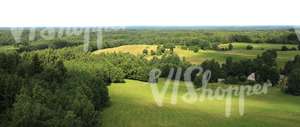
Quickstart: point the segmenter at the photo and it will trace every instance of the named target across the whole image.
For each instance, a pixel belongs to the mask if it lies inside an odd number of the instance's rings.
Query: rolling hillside
[[[227,57],[233,57],[235,61],[236,60],[246,59],[250,59],[257,58],[255,57],[265,51],[260,49],[262,48],[267,49],[280,49],[282,45],[276,44],[254,44],[254,49],[252,50],[245,50],[246,45],[248,45],[248,43],[233,43],[234,47],[237,47],[233,49],[235,50],[230,51],[226,51],[204,50],[200,50],[196,53],[192,51],[182,49],[178,46],[174,49],[175,53],[181,57],[185,57],[185,59],[194,64],[199,64],[206,60],[210,59],[214,59],[222,63],[226,60]],[[104,49],[98,50],[94,52],[93,53],[93,54],[106,53],[120,52],[125,53],[130,53],[136,55],[141,55],[144,49],[148,49],[148,51],[153,50],[155,51],[157,46],[155,45],[125,45],[119,47]],[[279,67],[283,67],[286,62],[291,59],[296,55],[300,55],[300,51],[277,51],[278,55],[277,62],[279,66]],[[151,55],[147,55],[146,58],[151,59],[152,57]],[[295,45],[288,45],[288,47],[295,47]],[[225,45],[220,45],[223,46]]]

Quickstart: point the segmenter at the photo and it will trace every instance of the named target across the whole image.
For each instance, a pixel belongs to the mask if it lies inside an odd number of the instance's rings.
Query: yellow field
[[[151,50],[156,51],[157,45],[125,45],[123,46],[113,48],[101,49],[94,52],[93,53],[93,54],[108,53],[130,53],[134,55],[142,55],[144,49],[147,49],[149,53],[149,55]],[[185,57],[186,59],[187,60],[194,64],[197,64],[203,62],[204,60],[195,59],[195,58],[191,56],[197,56],[198,54],[193,52],[193,51],[188,50],[184,50],[177,46],[174,51],[174,52],[182,58]],[[154,56],[148,55],[145,57],[148,59],[150,59]],[[201,50],[198,52],[205,52],[207,51]]]

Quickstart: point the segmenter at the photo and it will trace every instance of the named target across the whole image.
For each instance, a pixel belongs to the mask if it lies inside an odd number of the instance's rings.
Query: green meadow
[[[165,96],[163,99],[163,105],[159,106],[156,102],[152,92],[152,88],[150,83],[132,80],[126,80],[126,83],[114,83],[109,86],[109,91],[111,99],[111,106],[105,109],[103,113],[103,127],[114,127],[118,126],[127,127],[136,127],[140,126],[147,127],[180,127],[184,126],[191,127],[212,127],[216,126],[221,127],[235,127],[239,126],[248,127],[254,127],[252,126],[263,127],[286,126],[296,127],[300,126],[299,122],[300,118],[300,97],[283,94],[279,87],[269,87],[267,94],[257,95],[253,95],[245,97],[245,113],[240,116],[239,109],[239,96],[235,96],[232,98],[231,113],[230,118],[225,116],[226,99],[214,100],[207,99],[193,103],[188,103],[181,98],[186,94],[187,90],[184,82],[180,82],[178,92],[176,104],[171,103],[173,94],[174,80],[168,88]],[[179,56],[194,64],[200,64],[206,60],[214,59],[221,63],[225,62],[227,57],[233,57],[234,60],[253,59],[264,52],[267,49],[281,49],[282,45],[278,44],[250,44],[255,48],[252,50],[247,50],[244,48],[250,43],[233,43],[234,49],[230,51],[202,50],[195,52],[189,50],[185,50],[178,46],[174,50]],[[141,56],[143,49],[156,50],[156,45],[126,45],[123,46],[101,50],[94,52],[96,54],[100,53],[125,52]],[[296,55],[300,55],[300,51],[278,51],[277,63],[281,69],[287,61],[292,59]],[[218,87],[227,88],[230,86],[238,86],[236,85],[227,85],[220,83],[211,83],[208,87],[214,89]],[[166,80],[161,78],[158,84],[159,91],[161,91]],[[151,59],[153,56],[147,54],[146,58]],[[199,98],[202,96],[201,91],[197,94]],[[295,45],[286,45],[290,48],[295,47]]]
[[[158,106],[154,99],[151,87],[149,83],[131,80],[126,80],[126,83],[114,83],[109,87],[109,91],[111,99],[111,106],[105,109],[103,113],[103,127],[140,127],[138,126],[147,127],[153,127],[157,126],[162,127],[180,127],[184,126],[191,127],[210,127],[214,126],[223,127],[235,127],[239,126],[248,127],[271,127],[278,126],[299,127],[300,111],[299,104],[300,106],[300,97],[297,97],[284,94],[276,87],[269,88],[267,95],[259,95],[247,96],[245,99],[245,112],[243,116],[239,116],[239,101],[238,97],[232,97],[232,109],[230,117],[225,117],[225,100],[209,100],[207,99],[202,102],[198,101],[194,103],[187,103],[180,98],[187,92],[184,82],[180,82],[177,98],[178,99],[177,104],[171,104],[171,101],[173,85],[171,84],[168,88],[162,106]],[[210,87],[219,86],[226,88],[229,85],[217,84],[209,84]],[[158,84],[160,91],[164,84],[165,80],[162,78]],[[201,96],[200,92],[198,95]]]

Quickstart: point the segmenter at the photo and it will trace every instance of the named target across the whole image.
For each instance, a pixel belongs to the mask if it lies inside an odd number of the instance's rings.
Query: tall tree
[[[228,45],[228,49],[231,50],[233,49],[233,45],[231,43]]]
[[[288,79],[288,91],[292,94],[296,95],[300,95],[300,83],[299,85],[300,79],[300,69],[298,66],[298,68],[294,70],[289,74]]]

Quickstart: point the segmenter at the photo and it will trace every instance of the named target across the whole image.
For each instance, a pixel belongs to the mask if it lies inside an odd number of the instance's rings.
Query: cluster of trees
[[[174,70],[174,71],[173,75],[170,75],[172,79],[175,79],[176,77],[176,72],[178,68],[181,68],[183,72],[189,67],[192,65],[183,58],[182,60],[178,55],[174,54],[164,54],[160,59],[156,57],[152,57],[154,58],[150,60],[150,66],[153,68],[157,68],[161,70],[161,74],[160,77],[168,78],[169,74],[173,68]],[[183,73],[180,78],[181,79],[183,79]]]
[[[300,77],[300,55],[297,55],[293,60],[289,61],[286,63],[284,68],[282,72],[283,74],[287,76],[287,81],[284,85],[283,83],[283,88],[284,92],[289,93],[295,95],[300,95],[300,83],[299,85]]]
[[[124,82],[124,79],[131,79],[143,81],[149,81],[149,74],[152,69],[156,68],[161,70],[162,71],[160,77],[162,77],[166,78],[169,76],[169,72],[173,69],[178,70],[176,69],[181,68],[183,72],[184,71],[189,67],[192,65],[183,58],[182,60],[178,55],[169,53],[164,54],[159,58],[155,56],[150,60],[145,59],[143,55],[138,56],[127,53],[110,53],[108,54],[102,54],[96,55],[92,57],[92,61],[96,64],[95,66],[89,62],[89,66],[93,66],[94,69],[97,68],[106,72],[105,70],[107,70],[107,75],[108,75],[111,82]],[[172,79],[175,79],[175,72],[171,76]],[[180,79],[183,79],[183,75],[181,75]],[[100,62],[101,60],[101,64],[99,64]]]
[[[112,66],[116,67],[116,70],[112,68],[113,69],[109,68],[110,73],[113,73],[114,79],[118,79],[115,81],[119,81],[121,82],[125,79],[123,78],[130,79],[131,79],[143,81],[148,81],[149,77],[148,76],[151,69],[151,66],[149,66],[149,62],[142,56],[137,56],[127,53],[111,53],[109,54],[101,54],[95,57],[96,60],[97,58],[97,61],[104,61],[108,63],[103,66],[109,66],[114,65]],[[115,77],[117,76],[118,78]],[[124,79],[119,79],[122,78]]]
[[[159,56],[164,54],[167,53],[171,54],[173,53],[175,48],[176,48],[175,44],[171,43],[166,43],[168,44],[159,45],[157,46],[156,51],[152,50],[150,50],[150,55],[154,56],[155,55]],[[148,49],[147,48],[143,50],[143,53],[144,55],[148,55],[149,53]]]
[[[298,56],[295,57],[294,61],[289,61],[281,73],[278,69],[276,60],[277,54],[276,50],[267,50],[260,55],[259,55],[254,59],[249,59],[245,60],[235,61],[230,57],[227,58],[224,64],[220,64],[220,63],[214,60],[207,60],[203,62],[200,66],[205,70],[210,70],[212,73],[210,80],[210,82],[216,82],[220,79],[224,79],[225,83],[234,84],[253,84],[256,82],[262,83],[270,81],[273,85],[277,85],[280,78],[280,73],[287,75],[292,74],[292,69],[293,70],[298,70],[295,68],[300,67],[300,57]],[[188,62],[183,58],[181,58],[175,54],[164,54],[160,57],[162,58],[154,57],[149,61],[142,56],[138,56],[127,54],[118,54],[115,53],[111,54],[107,54],[103,55],[104,61],[107,61],[118,68],[120,69],[119,74],[126,76],[117,76],[121,78],[126,78],[144,81],[148,81],[149,77],[148,78],[149,73],[152,68],[159,68],[162,72],[160,76],[166,78],[168,77],[172,69],[175,69],[173,75],[171,75],[172,80],[176,78],[176,72],[178,68],[181,68],[183,73],[188,67],[192,66],[192,64]],[[192,73],[191,77],[196,87],[201,86],[202,79],[202,75],[199,75],[197,71]],[[255,81],[248,81],[246,77],[253,73],[255,74]],[[183,80],[183,75],[181,75],[180,80]],[[294,87],[290,87],[290,89],[294,89]],[[292,82],[297,80],[293,80]],[[296,77],[295,75],[292,76]],[[293,74],[297,73],[295,72]]]
[[[228,38],[228,41],[231,42],[251,42],[252,41],[250,37],[248,35],[238,34],[232,34],[234,35],[230,35]]]
[[[247,78],[250,74],[255,73],[255,80],[258,82],[264,82],[271,81],[272,84],[276,85],[279,79],[279,72],[277,69],[276,60],[277,54],[275,50],[268,50],[265,52],[260,56],[259,54],[256,59],[250,60],[252,59],[237,61],[232,61],[234,60],[230,57],[227,58],[225,63],[221,65],[221,64],[214,60],[208,60],[202,63],[201,65],[204,69],[205,70],[210,70],[212,73],[211,77],[210,82],[217,82],[219,78],[220,79],[225,79],[225,83],[229,83],[233,84],[240,83],[247,83]],[[198,83],[198,87],[199,85],[201,83]]]
[[[5,54],[1,53],[0,56],[0,105],[1,109],[0,114],[1,126],[79,126],[87,126],[91,127],[98,126],[102,123],[99,114],[102,109],[109,104],[109,100],[107,88],[108,82],[104,78],[104,73],[99,71],[96,73],[87,73],[84,75],[79,71],[70,70],[71,72],[66,68],[63,60],[46,58],[48,56],[42,56],[39,54],[34,53],[21,55],[15,53],[11,54]],[[80,78],[77,76],[85,76],[84,78]],[[47,59],[49,61],[43,61]]]
[[[225,63],[221,64],[214,60],[208,60],[204,62],[200,65],[204,70],[210,70],[212,73],[210,80],[210,82],[216,82],[220,79],[225,79],[224,83],[235,84],[253,84],[256,82],[262,83],[270,81],[273,85],[277,85],[280,78],[280,72],[277,68],[276,60],[277,56],[276,50],[268,50],[259,55],[254,59],[235,61],[230,57],[227,58]],[[166,78],[170,76],[170,72],[174,71],[173,75],[171,75],[171,79],[176,79],[176,72],[179,67],[183,72],[189,67],[193,65],[188,62],[183,58],[181,58],[175,54],[165,54],[160,57],[162,58],[154,57],[149,61],[142,56],[138,56],[127,54],[121,54],[111,53],[113,54],[108,54],[97,56],[97,60],[105,61],[111,63],[111,67],[118,68],[113,75],[118,77],[119,81],[122,81],[122,79],[126,78],[144,81],[148,81],[149,77],[148,76],[151,69],[156,68],[160,69],[161,73],[160,77]],[[295,70],[296,67],[300,66],[300,58],[298,55],[294,61],[288,62],[285,68],[282,73],[287,75],[293,72],[290,70]],[[197,71],[194,71],[191,76],[193,82],[196,87],[200,87],[202,80],[202,75],[199,75]],[[255,74],[255,81],[248,81],[246,77],[253,73]],[[183,75],[181,75],[180,80],[183,80]]]

